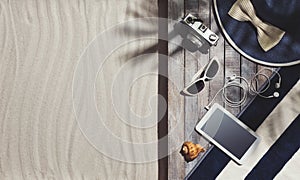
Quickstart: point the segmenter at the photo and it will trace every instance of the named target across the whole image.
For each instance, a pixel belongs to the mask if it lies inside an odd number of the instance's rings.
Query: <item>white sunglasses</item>
[[[190,96],[194,96],[196,95],[203,90],[205,86],[205,82],[212,80],[216,75],[218,73],[220,64],[216,57],[213,57],[208,64],[201,69],[193,76],[192,80],[189,84],[189,85],[185,87],[182,91],[185,94]]]

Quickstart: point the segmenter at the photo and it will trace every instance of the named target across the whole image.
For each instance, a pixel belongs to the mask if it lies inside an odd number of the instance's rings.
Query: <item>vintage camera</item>
[[[219,37],[206,26],[204,25],[202,20],[198,18],[191,14],[189,14],[185,16],[181,22],[187,25],[193,29],[193,34],[197,39],[201,41],[201,39],[205,39],[209,44],[211,47],[212,45],[216,46],[219,39]]]

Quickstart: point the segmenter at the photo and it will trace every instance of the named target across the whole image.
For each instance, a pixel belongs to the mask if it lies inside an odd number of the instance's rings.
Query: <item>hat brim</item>
[[[264,51],[260,46],[257,39],[257,34],[255,27],[249,22],[241,22],[234,19],[228,15],[230,9],[236,0],[213,0],[213,4],[216,18],[219,26],[225,38],[233,48],[237,51],[243,56],[252,61],[263,65],[270,66],[288,66],[295,65],[300,63],[300,33],[295,35],[290,33],[286,32],[284,36],[278,44],[267,52]]]

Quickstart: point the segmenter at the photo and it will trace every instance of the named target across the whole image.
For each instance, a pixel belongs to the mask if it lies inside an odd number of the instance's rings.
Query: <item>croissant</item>
[[[182,146],[180,153],[181,153],[185,160],[185,161],[189,162],[195,159],[200,153],[201,152],[205,152],[205,149],[198,144],[194,144],[193,142],[186,141]]]

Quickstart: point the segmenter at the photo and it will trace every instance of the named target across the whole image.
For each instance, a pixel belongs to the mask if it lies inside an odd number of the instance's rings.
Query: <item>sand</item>
[[[0,179],[142,179],[157,179],[157,161],[140,164],[127,163],[112,159],[100,152],[87,141],[78,126],[73,108],[72,93],[72,82],[75,69],[85,48],[99,33],[116,24],[138,17],[154,16],[157,12],[156,0],[145,1],[133,0],[122,1],[118,0],[88,0],[84,1],[68,0],[53,1],[39,0],[30,0],[26,1],[0,1],[0,37],[1,41],[0,48],[1,59],[0,64],[0,153]],[[109,92],[104,88],[107,81],[99,81],[106,76],[111,76],[107,72],[114,73],[123,67],[126,58],[138,51],[142,51],[154,42],[137,41],[116,53],[106,65],[106,72],[97,78],[97,90],[96,94],[98,107],[105,106],[107,102],[100,99]],[[136,82],[133,88],[133,92],[141,94],[131,97],[133,111],[142,115],[149,112],[148,106],[142,106],[138,104],[142,95],[151,96],[157,92],[157,76],[152,75]],[[126,139],[133,137],[138,137],[137,141],[144,142],[156,140],[158,127],[154,126],[144,131],[138,131],[131,128],[120,128],[120,123],[116,115],[108,115],[105,120],[109,122],[112,128]],[[157,71],[157,61],[153,61],[153,69]],[[123,146],[119,149],[115,149],[116,153],[122,152]],[[132,52],[125,56],[123,52]],[[155,33],[149,35],[156,37]],[[152,58],[157,60],[157,55]],[[142,87],[141,84],[149,84]]]

